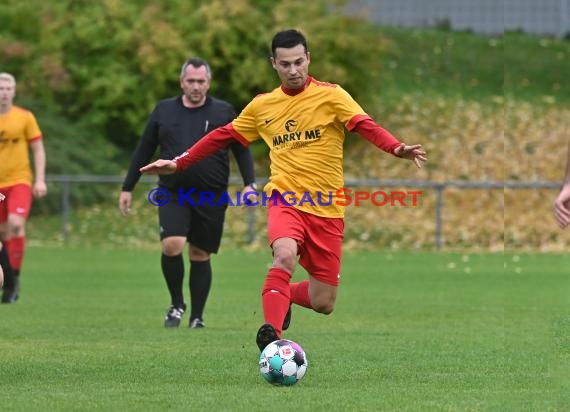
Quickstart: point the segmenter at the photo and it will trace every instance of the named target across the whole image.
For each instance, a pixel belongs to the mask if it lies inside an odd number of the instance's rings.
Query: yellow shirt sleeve
[[[253,99],[232,122],[232,126],[236,131],[250,142],[260,139],[259,133],[257,127],[257,123],[255,114],[256,110],[255,106],[257,105],[256,99]]]

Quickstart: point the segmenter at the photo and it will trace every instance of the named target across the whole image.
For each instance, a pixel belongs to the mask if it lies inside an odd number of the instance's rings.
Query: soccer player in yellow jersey
[[[0,191],[6,196],[6,200],[0,203],[0,239],[4,246],[0,254],[2,264],[6,276],[2,298],[2,303],[14,303],[19,297],[19,276],[25,248],[25,224],[31,208],[32,196],[41,197],[46,196],[45,171],[46,157],[42,139],[42,134],[34,116],[30,111],[12,104],[15,96],[16,84],[15,78],[11,74],[5,73],[0,73]],[[33,176],[29,155],[29,147],[33,154],[34,162],[35,180],[32,185]]]
[[[140,172],[166,174],[182,170],[235,140],[247,145],[261,137],[269,147],[271,164],[270,179],[263,191],[277,201],[268,201],[268,240],[273,252],[273,260],[262,289],[262,300],[265,322],[257,332],[256,343],[261,351],[271,341],[281,338],[282,331],[289,327],[292,303],[325,314],[333,312],[340,278],[341,248],[344,231],[344,209],[339,203],[338,191],[343,188],[343,153],[344,129],[357,132],[381,149],[396,156],[411,160],[419,167],[428,159],[421,145],[407,145],[400,142],[387,131],[374,122],[350,95],[338,85],[317,81],[308,74],[310,55],[305,37],[297,30],[285,30],[274,35],[271,47],[271,63],[281,81],[281,86],[268,93],[256,96],[232,122],[211,132],[193,147],[172,160],[160,159],[142,168]],[[300,264],[310,275],[308,280],[290,284],[298,256]]]
[[[555,219],[561,229],[566,228],[570,223],[570,145],[569,143],[567,154],[566,166],[564,179],[562,187],[559,193],[554,202],[553,207],[553,211]]]
[[[0,265],[0,288],[4,287],[3,286],[4,280],[4,274],[2,265]],[[2,202],[5,198],[5,197],[1,192],[0,194],[0,202]],[[0,253],[1,253],[3,248],[1,242],[0,245]]]

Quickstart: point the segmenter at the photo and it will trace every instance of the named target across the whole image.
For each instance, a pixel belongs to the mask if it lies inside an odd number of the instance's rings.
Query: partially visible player
[[[46,158],[41,131],[33,114],[27,110],[12,103],[16,93],[16,80],[10,73],[0,73],[0,191],[6,196],[6,200],[0,203],[0,240],[3,244],[4,251],[7,255],[8,264],[3,262],[5,274],[5,283],[3,288],[2,303],[14,303],[18,299],[20,288],[20,272],[24,254],[26,237],[25,224],[30,212],[33,196],[40,198],[47,194],[47,188],[45,182],[45,172]],[[33,155],[34,173],[32,171],[29,152],[30,148]],[[11,270],[6,266],[11,266]]]
[[[566,164],[566,168],[564,180],[563,185],[559,193],[554,202],[553,207],[554,216],[559,226],[563,229],[567,227],[570,223],[570,144],[569,144]]]
[[[4,275],[2,266],[0,264],[0,288],[4,287],[3,286],[4,280]],[[5,197],[1,192],[0,194],[0,202],[2,202],[5,198]],[[3,248],[1,242],[0,245],[0,253],[2,252]]]
[[[3,287],[4,278],[3,271],[2,267],[0,265],[0,288]],[[1,244],[0,243],[0,248],[2,248]]]
[[[4,287],[3,286],[4,280],[4,275],[3,270],[1,265],[0,267],[0,288]],[[2,245],[0,242],[0,253],[3,248],[2,249]]]

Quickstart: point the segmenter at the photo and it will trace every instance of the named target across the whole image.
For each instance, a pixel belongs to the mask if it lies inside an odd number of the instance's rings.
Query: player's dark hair
[[[189,59],[182,65],[180,75],[181,79],[183,77],[188,66],[193,66],[194,68],[198,68],[204,66],[206,69],[208,79],[211,80],[212,76],[211,71],[211,69],[208,63],[204,59],[197,57],[193,57]]]
[[[289,29],[284,31],[278,32],[273,38],[271,46],[272,55],[275,56],[276,50],[278,48],[292,48],[298,45],[303,45],[305,53],[308,51],[307,41],[303,34],[298,31],[293,29]]]

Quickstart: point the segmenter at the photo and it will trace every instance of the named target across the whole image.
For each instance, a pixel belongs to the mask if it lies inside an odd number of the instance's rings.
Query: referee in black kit
[[[156,197],[161,204],[158,208],[162,248],[161,267],[171,298],[171,304],[164,319],[164,327],[179,327],[182,316],[187,309],[183,294],[184,264],[182,254],[187,240],[189,244],[190,273],[189,278],[191,309],[189,320],[189,328],[204,328],[203,313],[212,282],[212,272],[209,255],[218,252],[222,236],[225,214],[229,202],[216,202],[227,191],[229,175],[229,158],[227,150],[220,150],[216,154],[201,161],[183,172],[167,176],[160,176]],[[130,211],[132,199],[131,193],[140,178],[139,169],[150,161],[156,150],[160,145],[160,158],[173,158],[197,142],[210,131],[231,122],[237,114],[231,104],[207,95],[212,77],[210,66],[205,60],[195,57],[186,61],[181,68],[180,83],[183,95],[159,101],[154,109],[134,153],[120,194],[119,205],[122,215],[127,216]],[[255,182],[253,160],[249,150],[236,142],[229,146],[236,159],[245,185],[242,193],[258,190]],[[213,193],[213,200],[210,204],[200,197],[200,193]],[[251,194],[248,200],[255,201],[255,195]],[[182,190],[183,197],[179,203],[179,195]]]

